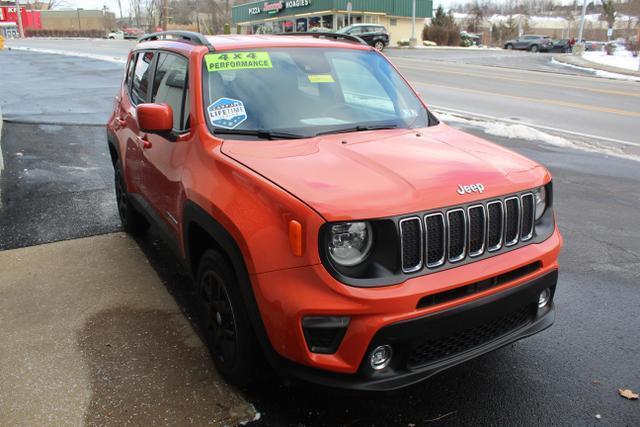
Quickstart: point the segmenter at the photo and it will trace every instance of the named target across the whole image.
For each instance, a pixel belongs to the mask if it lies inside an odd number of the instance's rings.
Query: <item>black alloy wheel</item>
[[[223,283],[223,279],[214,271],[208,270],[202,276],[200,285],[202,302],[203,302],[205,311],[205,331],[211,352],[216,362],[226,370],[232,369],[236,362],[238,351],[236,323],[234,312],[229,295]]]
[[[217,370],[223,377],[238,386],[246,386],[260,376],[260,363],[262,353],[250,323],[247,309],[240,291],[238,282],[234,271],[227,259],[220,253],[214,250],[207,250],[199,260],[196,289],[201,311],[201,326],[206,343]]]

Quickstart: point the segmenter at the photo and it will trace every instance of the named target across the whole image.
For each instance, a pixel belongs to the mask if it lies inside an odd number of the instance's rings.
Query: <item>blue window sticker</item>
[[[220,98],[208,107],[207,109],[209,116],[210,123],[214,126],[222,128],[231,129],[235,128],[247,119],[247,115],[242,101],[228,98]]]

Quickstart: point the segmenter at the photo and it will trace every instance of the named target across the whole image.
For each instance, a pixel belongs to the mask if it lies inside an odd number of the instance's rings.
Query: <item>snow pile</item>
[[[640,156],[632,155],[625,152],[610,145],[604,145],[593,142],[581,141],[577,140],[573,141],[563,137],[550,134],[529,126],[498,121],[490,121],[470,119],[466,118],[446,112],[438,111],[437,117],[446,123],[451,124],[456,123],[463,126],[480,127],[486,134],[513,139],[517,139],[529,141],[536,141],[563,148],[570,148],[590,152],[614,156],[637,161],[640,161]]]
[[[622,74],[609,72],[586,67],[579,66],[563,62],[558,61],[554,58],[552,58],[551,63],[562,66],[570,68],[578,69],[584,71],[592,72],[595,76],[605,78],[621,80],[633,81],[640,82],[640,77],[638,77]]]
[[[111,56],[77,52],[61,50],[38,48],[27,47],[21,46],[10,47],[11,51],[12,50],[28,51],[33,52],[49,54],[53,54],[86,58],[117,63],[122,64],[126,64],[126,57],[115,57]]]
[[[591,51],[583,53],[583,59],[596,63],[614,67],[638,72],[640,63],[640,57],[633,57],[631,52],[625,49],[617,48],[613,55],[607,55],[606,52],[600,51]]]

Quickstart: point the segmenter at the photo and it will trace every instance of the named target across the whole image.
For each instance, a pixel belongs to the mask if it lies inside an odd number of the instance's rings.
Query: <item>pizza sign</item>
[[[274,14],[279,12],[286,8],[293,8],[309,6],[312,2],[309,0],[289,0],[285,1],[279,1],[271,3],[265,2],[260,6],[255,6],[249,7],[248,11],[249,15],[256,15],[262,13]]]

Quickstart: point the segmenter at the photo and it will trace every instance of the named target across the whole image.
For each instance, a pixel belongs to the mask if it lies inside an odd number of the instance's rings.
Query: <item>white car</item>
[[[122,31],[114,31],[116,32],[112,32],[108,33],[107,38],[110,39],[117,39],[124,40],[124,32]]]

